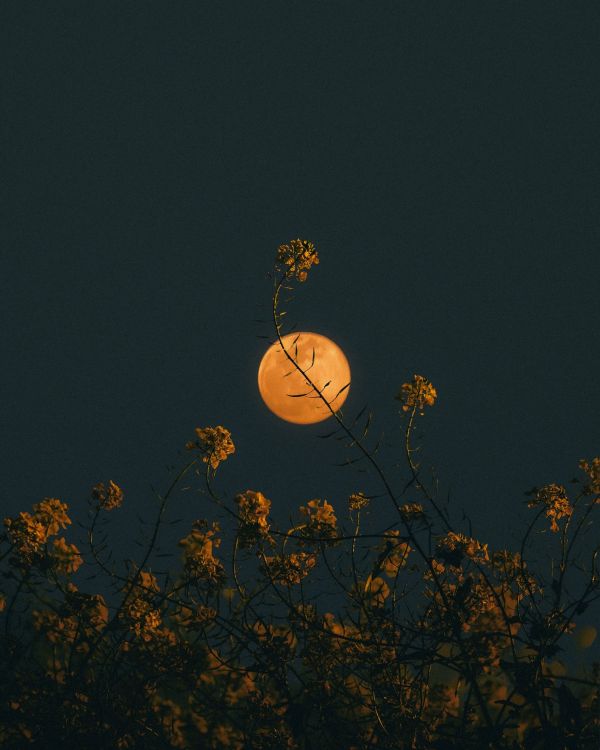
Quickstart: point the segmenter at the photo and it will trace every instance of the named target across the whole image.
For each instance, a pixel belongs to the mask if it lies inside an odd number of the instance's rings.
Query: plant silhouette
[[[114,562],[110,553],[109,524],[127,498],[114,481],[95,485],[90,494],[90,519],[81,549],[63,535],[71,524],[68,505],[55,498],[45,498],[30,510],[4,520],[5,531],[0,538],[1,592],[0,745],[8,750],[30,747],[147,748],[367,749],[598,748],[600,739],[600,664],[576,671],[569,665],[568,648],[590,646],[596,633],[584,618],[600,593],[596,545],[592,550],[585,537],[600,510],[600,458],[581,460],[574,493],[553,481],[527,493],[531,517],[518,550],[494,549],[454,523],[449,507],[426,482],[417,459],[416,427],[439,396],[425,376],[413,375],[398,391],[406,469],[399,492],[371,443],[371,416],[364,410],[350,421],[330,406],[337,394],[318,389],[298,363],[294,344],[285,348],[283,295],[306,280],[319,260],[314,244],[298,238],[278,247],[273,275],[272,316],[274,339],[306,381],[311,397],[320,398],[331,412],[334,435],[355,455],[348,462],[365,461],[379,486],[377,503],[388,502],[394,514],[394,524],[373,533],[364,529],[375,499],[359,487],[342,504],[308,498],[289,528],[278,528],[270,518],[271,502],[259,489],[246,489],[232,498],[220,497],[215,478],[236,459],[231,431],[222,426],[201,426],[186,447],[189,459],[159,499],[155,518],[140,561]],[[179,543],[180,562],[167,572],[157,573],[158,541],[167,509],[184,477],[193,477],[212,504],[213,517],[197,519]],[[336,593],[336,610],[322,606],[319,592],[325,584]],[[103,582],[104,595],[86,590],[90,573]]]

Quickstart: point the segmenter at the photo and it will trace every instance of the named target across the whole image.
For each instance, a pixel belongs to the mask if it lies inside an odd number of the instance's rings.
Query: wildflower
[[[92,498],[97,501],[100,508],[109,511],[121,506],[123,501],[123,491],[117,484],[110,480],[106,488],[103,482],[95,485],[92,490]]]
[[[584,459],[579,461],[579,466],[587,475],[591,482],[585,487],[586,494],[600,494],[600,457],[597,457],[592,459],[591,463]]]
[[[62,537],[53,541],[53,548],[50,557],[53,565],[57,572],[67,575],[76,572],[78,568],[82,565],[83,560],[76,545],[67,543]]]
[[[303,282],[306,280],[308,271],[312,266],[319,263],[318,255],[313,243],[306,240],[296,239],[286,244],[280,245],[277,252],[277,262],[288,266],[286,275],[295,275],[298,281]]]
[[[369,505],[369,498],[365,496],[363,492],[357,492],[359,493],[354,493],[349,496],[349,510],[352,511],[361,510]]]
[[[195,430],[198,439],[187,443],[185,447],[188,450],[198,449],[204,453],[202,461],[210,464],[214,471],[222,461],[226,460],[229,455],[235,453],[235,447],[231,439],[231,435],[230,431],[220,425],[215,427],[197,428]]]
[[[136,585],[133,590],[134,594],[119,617],[127,623],[135,637],[145,642],[150,641],[155,636],[162,623],[160,611],[154,605],[154,596],[159,590],[157,579],[152,573],[143,570],[138,572]]]
[[[193,523],[192,532],[178,542],[179,546],[183,548],[184,565],[188,573],[193,576],[207,581],[214,584],[220,582],[223,577],[223,565],[214,555],[213,548],[220,546],[221,540],[216,536],[220,528],[218,522],[213,522],[212,528],[208,528],[207,520],[198,520]]]
[[[138,580],[137,587],[143,589],[147,593],[156,593],[159,591],[159,587],[158,582],[155,576],[150,572],[141,570],[138,574]]]
[[[447,564],[453,567],[459,567],[465,557],[477,563],[485,563],[489,561],[488,544],[482,544],[477,540],[459,533],[449,531],[445,536],[438,539],[436,550],[436,556],[440,558]]]
[[[248,490],[236,496],[235,501],[239,505],[240,528],[239,539],[242,547],[248,547],[261,539],[266,539],[271,540],[269,533],[270,526],[268,519],[271,503],[261,492]]]
[[[402,410],[405,412],[418,409],[422,416],[425,405],[432,407],[437,397],[437,392],[429,380],[423,376],[415,374],[411,383],[404,383],[401,387],[400,391],[395,398],[403,403]]]
[[[337,536],[337,520],[333,508],[327,501],[323,501],[323,506],[320,499],[314,499],[307,502],[307,506],[301,506],[299,510],[302,515],[306,516],[307,521],[302,530],[304,536],[310,537],[310,536],[333,539]]]
[[[63,643],[73,643],[77,637],[78,629],[78,624],[77,617],[73,615],[62,617],[55,612],[50,610],[33,610],[32,615],[34,629],[39,632],[43,633],[45,637],[49,642],[54,644]]]
[[[425,580],[429,581],[433,580],[436,576],[438,577],[444,574],[446,571],[445,565],[432,557],[431,562],[431,568],[428,567],[426,571],[424,572],[423,577]]]
[[[36,519],[46,527],[48,536],[52,536],[58,533],[62,529],[64,529],[72,523],[67,513],[68,505],[55,498],[46,498],[39,503],[34,504],[33,508]]]
[[[537,491],[533,499],[528,502],[528,507],[531,508],[541,505],[545,506],[545,516],[551,520],[551,531],[558,532],[559,528],[557,521],[564,517],[569,517],[573,510],[564,487],[556,484],[548,484]]]
[[[13,518],[9,517],[4,519],[4,524],[7,529],[9,537],[17,553],[17,562],[27,566],[40,561],[44,552],[44,547],[49,537],[54,535],[72,523],[67,513],[68,505],[55,498],[47,498],[33,506],[33,514],[26,512],[20,512],[18,516]]]
[[[91,633],[100,631],[108,624],[109,611],[103,596],[98,594],[90,594],[79,592],[76,586],[70,581],[66,587],[66,594],[65,598],[70,610],[78,614],[80,620],[84,625],[84,632]]]
[[[409,503],[403,504],[400,508],[400,514],[404,521],[410,521],[418,519],[421,519],[425,517],[425,513],[424,509],[422,505],[418,503]]]
[[[300,583],[309,573],[312,568],[316,565],[317,560],[316,555],[312,553],[299,552],[288,555],[272,556],[273,557],[265,556],[262,570],[272,581],[289,586]]]
[[[16,518],[12,518],[8,517],[4,519],[4,524],[8,531],[9,538],[13,545],[17,553],[19,562],[28,565],[33,563],[41,554],[48,535],[47,527],[34,516],[27,512],[20,512]]]
[[[539,585],[532,575],[527,570],[527,563],[522,560],[520,553],[512,553],[507,550],[498,550],[493,553],[491,557],[491,564],[497,574],[503,581],[505,587],[515,584],[520,591],[526,591],[532,593],[540,589]]]

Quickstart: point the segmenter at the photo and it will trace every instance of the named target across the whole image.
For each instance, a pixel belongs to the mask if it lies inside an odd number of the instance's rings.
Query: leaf
[[[362,460],[362,456],[352,459],[347,459],[343,462],[334,464],[334,466],[341,467],[355,464],[361,460]]]
[[[323,435],[317,435],[318,438],[325,439],[329,438],[336,434],[340,429],[341,428],[337,427],[333,430]]]
[[[351,426],[353,427],[358,421],[365,412],[367,409],[367,405],[363,406],[354,418]]]
[[[350,382],[349,382],[339,390],[334,398],[334,400],[344,391],[349,388],[350,384]]]

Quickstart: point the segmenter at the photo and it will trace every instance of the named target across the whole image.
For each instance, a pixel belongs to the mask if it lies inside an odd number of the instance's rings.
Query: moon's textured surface
[[[322,421],[331,416],[330,411],[307,382],[285,355],[280,345],[277,341],[267,351],[263,357],[258,370],[258,387],[264,402],[271,411],[284,420],[298,424],[310,424]],[[334,412],[340,408],[348,395],[351,377],[349,364],[341,348],[329,338],[319,334],[308,332],[286,334],[282,339],[283,343],[289,354],[307,374],[317,388],[323,389],[323,395],[330,403]]]

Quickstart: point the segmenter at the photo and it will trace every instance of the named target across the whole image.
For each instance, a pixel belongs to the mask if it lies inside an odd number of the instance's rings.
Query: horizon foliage
[[[596,632],[584,618],[600,595],[597,545],[586,539],[600,511],[600,458],[581,459],[574,494],[552,481],[527,493],[532,516],[518,550],[494,549],[454,522],[448,507],[426,483],[416,459],[415,426],[438,399],[436,387],[420,374],[402,385],[397,395],[404,431],[405,487],[396,493],[370,442],[371,415],[360,414],[350,423],[330,406],[337,395],[316,386],[298,364],[295,343],[284,348],[281,295],[306,278],[319,259],[313,244],[299,238],[277,248],[271,313],[276,338],[289,360],[331,412],[337,437],[365,463],[396,516],[394,524],[373,534],[364,530],[374,496],[360,487],[342,503],[308,498],[287,530],[278,528],[270,518],[271,502],[259,489],[247,489],[228,499],[215,490],[216,473],[236,452],[231,432],[221,425],[200,427],[186,447],[190,457],[159,501],[145,552],[138,561],[113,561],[105,521],[114,518],[127,497],[115,482],[95,484],[90,494],[90,514],[85,547],[79,548],[64,535],[71,524],[67,503],[49,497],[5,521],[0,543],[0,746],[9,750],[25,748],[208,748],[315,750],[320,748],[414,750],[598,748],[600,741],[600,663],[593,662],[577,673],[569,662],[568,649],[590,647]],[[179,543],[180,564],[159,573],[158,540],[173,493],[188,476],[196,476],[215,511],[211,517],[196,519]],[[101,575],[111,597],[87,589],[86,580]]]

